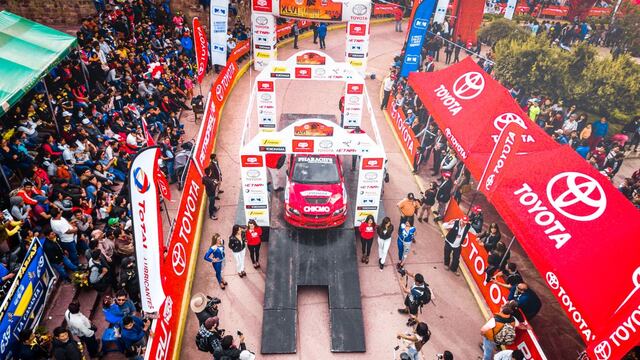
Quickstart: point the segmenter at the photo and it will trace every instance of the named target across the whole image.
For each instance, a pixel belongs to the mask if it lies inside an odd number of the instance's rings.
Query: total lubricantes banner
[[[136,247],[136,260],[139,277],[142,307],[145,312],[150,313],[158,312],[165,299],[165,295],[161,278],[161,256],[164,244],[162,226],[162,220],[160,214],[160,193],[155,180],[157,178],[156,173],[160,171],[158,167],[158,160],[160,156],[160,147],[149,147],[138,153],[131,163],[129,179],[130,184],[130,199],[132,214],[133,233]]]
[[[427,30],[429,26],[431,17],[434,11],[436,0],[423,0],[417,7],[413,17],[405,48],[405,53],[403,63],[401,69],[401,76],[406,77],[410,73],[408,72],[417,71],[421,60],[421,52]]]
[[[14,346],[19,342],[18,338],[19,332],[26,328],[33,329],[38,325],[48,298],[51,287],[56,277],[44,253],[42,246],[38,240],[34,240],[28,250],[25,258],[0,308],[0,359],[8,359],[13,357]]]
[[[227,34],[228,12],[228,1],[222,0],[211,0],[210,7],[210,29],[211,41],[210,43],[212,64],[226,66],[227,54]]]
[[[493,282],[485,282],[485,271],[488,266],[488,253],[478,241],[476,235],[469,233],[467,240],[462,244],[461,257],[472,276],[474,282],[492,313],[496,313],[500,311],[501,306],[506,303],[509,293],[508,289],[500,286]],[[520,349],[525,355],[525,359],[538,360],[547,360],[539,344],[533,329],[525,330],[516,329],[516,340],[514,344],[506,347],[510,349]],[[462,218],[465,215],[455,200],[450,200],[445,217],[445,221]],[[499,276],[498,280],[504,283],[506,280]]]
[[[214,83],[207,99],[205,112],[196,143],[192,158],[187,169],[187,174],[173,230],[171,234],[169,243],[161,258],[162,280],[166,296],[165,300],[158,312],[158,319],[153,322],[152,329],[155,335],[149,339],[145,359],[164,360],[169,358],[176,359],[180,358],[179,342],[182,341],[182,328],[185,315],[188,310],[190,271],[194,264],[198,249],[194,247],[200,224],[200,211],[204,198],[204,187],[201,182],[204,170],[210,163],[209,155],[213,152],[219,124],[220,113],[239,74],[238,64],[230,61],[227,66],[223,69]]]
[[[356,198],[355,226],[359,226],[365,220],[368,215],[372,215],[377,223],[382,219],[378,219],[380,199],[381,198],[384,174],[384,167],[385,159],[382,157],[363,157],[361,159],[358,183],[357,200]]]

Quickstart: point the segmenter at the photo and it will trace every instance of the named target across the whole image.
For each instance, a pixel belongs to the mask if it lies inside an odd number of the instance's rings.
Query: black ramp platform
[[[296,353],[297,297],[297,286],[328,286],[329,302],[331,338],[331,352],[365,352],[364,328],[362,315],[354,233],[353,229],[343,228],[321,231],[308,231],[284,227],[270,230],[269,255],[264,305],[261,354],[280,353]]]

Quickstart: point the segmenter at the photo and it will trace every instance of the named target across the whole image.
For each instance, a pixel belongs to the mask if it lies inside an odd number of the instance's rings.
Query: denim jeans
[[[495,343],[492,341],[483,336],[482,337],[483,358],[483,360],[492,360],[495,349]]]
[[[60,244],[63,249],[64,250],[68,252],[68,258],[74,266],[78,266],[78,255],[76,245],[77,247],[77,243],[76,241],[70,242],[64,242],[60,241]]]
[[[66,270],[67,267],[70,271],[75,271],[77,270],[77,266],[72,263],[67,256],[63,257],[63,263],[57,264],[52,264],[52,266],[56,271],[61,278],[65,280],[69,280],[70,282],[70,278]]]
[[[222,262],[215,262],[214,261],[213,266],[215,273],[216,278],[219,284],[223,283],[222,282]]]

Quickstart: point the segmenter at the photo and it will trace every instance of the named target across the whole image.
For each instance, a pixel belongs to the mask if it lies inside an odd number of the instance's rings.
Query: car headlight
[[[290,207],[287,207],[287,208],[289,212],[299,216],[300,214],[300,212],[296,209],[292,207],[288,206]]]
[[[333,216],[338,215],[345,212],[346,210],[346,206],[344,206],[340,208],[333,212]]]

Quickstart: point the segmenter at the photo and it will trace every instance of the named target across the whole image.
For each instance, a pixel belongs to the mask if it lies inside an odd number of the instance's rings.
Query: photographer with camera
[[[410,343],[405,352],[403,352],[400,356],[401,359],[419,360],[420,358],[419,353],[424,345],[429,341],[431,334],[427,324],[422,322],[416,324],[412,334],[404,334],[400,333],[397,335],[397,339],[400,340],[402,339],[410,342]]]
[[[405,280],[404,284],[400,283],[402,292],[406,294],[404,302],[405,308],[398,309],[398,312],[402,314],[409,314],[410,316],[407,322],[407,326],[414,326],[417,322],[417,318],[418,310],[431,301],[432,296],[431,291],[426,283],[422,274],[416,273],[415,275],[404,269],[400,269],[398,272],[402,275]],[[414,281],[413,285],[409,287],[407,282],[410,276]]]
[[[233,344],[234,340],[232,335],[227,335],[223,337],[221,343],[222,343],[221,350],[214,352],[214,358],[217,359],[242,360],[251,360],[255,359],[255,355],[246,349],[245,339],[243,333],[237,330],[237,334],[240,342],[238,347]]]
[[[205,321],[210,318],[217,317],[218,311],[218,304],[222,303],[219,298],[206,295],[202,293],[196,293],[192,298],[190,303],[191,310],[195,313],[198,320],[200,326],[204,325]]]

